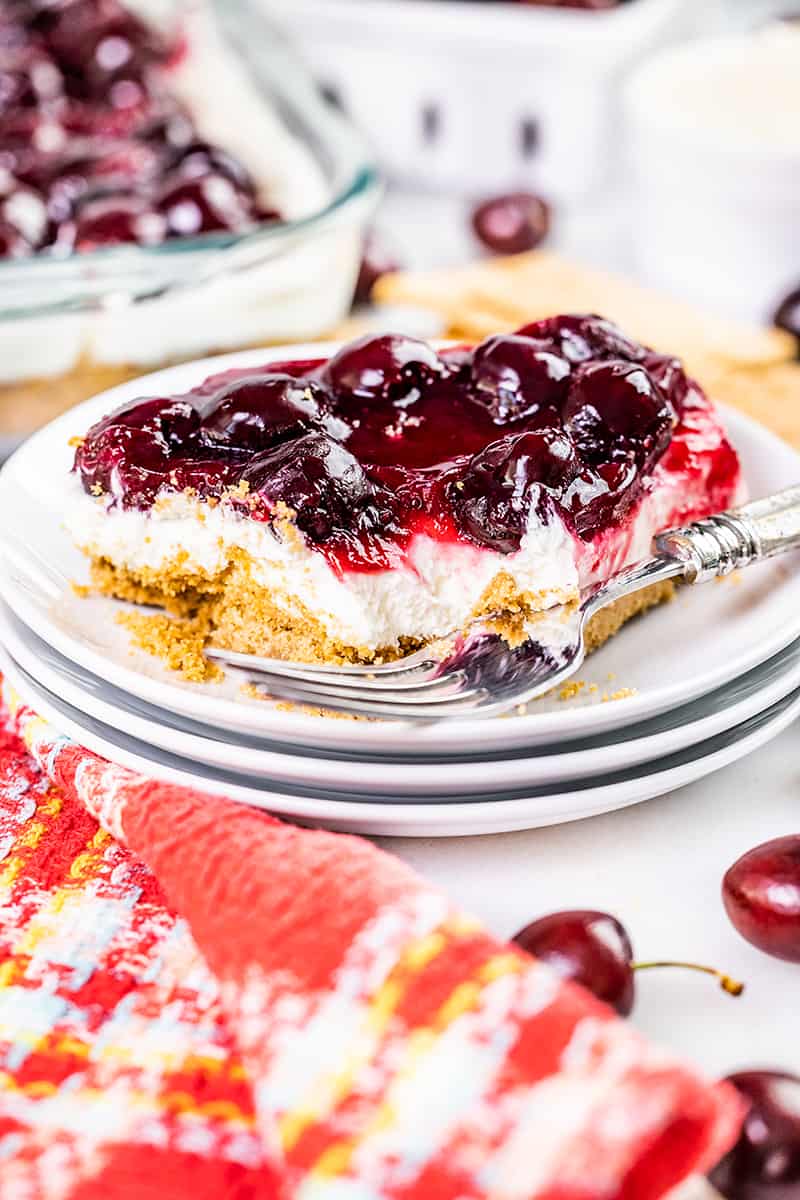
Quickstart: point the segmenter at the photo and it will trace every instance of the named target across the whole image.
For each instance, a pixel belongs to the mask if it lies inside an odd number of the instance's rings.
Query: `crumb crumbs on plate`
[[[298,713],[302,715],[323,717],[341,720],[367,721],[373,719],[367,717],[333,710],[311,705],[304,705],[289,701],[276,699],[253,683],[244,683],[241,690],[243,695],[260,702],[271,701],[276,711],[291,713]]]
[[[176,618],[161,614],[144,614],[124,610],[116,615],[116,622],[130,631],[135,645],[152,656],[162,659],[171,669],[179,671],[188,681],[200,683],[220,681],[225,674],[218,665],[206,657],[204,651],[208,635],[208,623],[201,618]]]

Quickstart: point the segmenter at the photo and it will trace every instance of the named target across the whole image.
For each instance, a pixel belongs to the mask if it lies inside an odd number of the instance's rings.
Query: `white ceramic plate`
[[[204,766],[195,766],[94,720],[47,692],[16,665],[5,650],[0,650],[0,668],[23,698],[58,729],[104,757],[151,777],[212,793],[305,822],[376,836],[455,836],[505,832],[562,823],[626,807],[665,794],[716,771],[762,746],[785,729],[800,713],[800,690],[742,725],[696,746],[648,765],[619,772],[556,792],[543,789],[513,794],[501,792],[490,798],[472,802],[394,803],[345,800],[321,789],[293,789]]]
[[[384,753],[442,754],[476,745],[485,751],[540,746],[562,739],[592,736],[652,717],[725,684],[773,655],[800,635],[800,575],[786,559],[761,565],[723,583],[685,590],[676,601],[631,626],[590,659],[580,678],[597,686],[582,702],[567,704],[554,698],[536,702],[530,714],[487,721],[444,722],[423,727],[394,722],[346,722],[285,711],[244,696],[234,672],[221,684],[195,685],[183,682],[155,659],[131,648],[128,634],[114,622],[120,603],[104,598],[80,599],[68,589],[51,590],[47,572],[51,566],[70,579],[84,579],[87,567],[60,526],[69,490],[70,440],[111,409],[140,395],[183,391],[215,371],[288,356],[311,357],[332,349],[313,345],[237,354],[175,367],[118,387],[76,408],[30,439],[8,462],[0,475],[0,544],[24,536],[24,548],[0,570],[0,595],[24,622],[55,649],[85,669],[148,702],[217,727],[257,734],[289,744]],[[740,414],[726,413],[732,438],[740,451],[751,495],[758,496],[794,483],[800,478],[800,458],[788,446]],[[634,689],[635,695],[617,703],[601,703],[601,696],[621,688]]]
[[[276,744],[255,744],[245,736],[212,729],[150,706],[71,664],[24,626],[0,602],[0,640],[16,663],[38,684],[73,707],[109,727],[122,730],[141,741],[189,761],[292,786],[322,787],[358,798],[374,796],[415,797],[421,802],[437,796],[466,797],[511,788],[562,784],[642,764],[689,747],[738,725],[762,712],[800,686],[800,640],[735,681],[684,706],[640,724],[587,739],[542,748],[526,754],[520,751],[472,758],[429,758],[422,762],[317,754]]]

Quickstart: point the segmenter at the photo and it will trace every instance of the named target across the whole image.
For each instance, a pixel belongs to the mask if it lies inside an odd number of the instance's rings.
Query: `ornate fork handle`
[[[658,535],[654,542],[657,553],[679,560],[683,567],[683,575],[689,582],[704,582],[715,577],[726,575],[753,562],[773,557],[794,548],[800,548],[800,486],[796,486],[771,496]]]

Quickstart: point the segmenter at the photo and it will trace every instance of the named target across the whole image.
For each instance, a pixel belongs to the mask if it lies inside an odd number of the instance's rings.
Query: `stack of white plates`
[[[109,409],[141,392],[141,380],[91,401],[46,428],[19,450],[0,473],[0,634],[2,669],[19,693],[59,730],[108,758],[158,778],[205,789],[294,818],[367,833],[427,836],[493,832],[557,823],[612,810],[663,794],[720,768],[765,743],[800,714],[800,575],[795,557],[760,565],[721,582],[683,590],[674,602],[631,624],[589,660],[577,678],[582,685],[571,698],[554,695],[530,705],[526,715],[412,726],[398,722],[362,722],[308,715],[247,696],[234,672],[217,684],[190,684],[130,644],[129,635],[115,619],[123,605],[103,597],[81,598],[65,582],[86,577],[86,567],[62,527],[71,452],[67,443]],[[751,495],[762,495],[800,480],[800,457],[750,420],[728,412],[730,434],[740,453]],[[262,353],[224,359],[223,366],[263,360]],[[195,380],[209,373],[208,366],[194,364]]]

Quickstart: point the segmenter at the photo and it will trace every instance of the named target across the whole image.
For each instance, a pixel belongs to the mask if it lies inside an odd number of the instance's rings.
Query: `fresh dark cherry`
[[[800,286],[789,292],[779,304],[773,315],[773,323],[778,327],[793,335],[798,341],[798,356],[800,356]]]
[[[678,415],[643,366],[621,360],[584,364],[574,375],[563,411],[564,426],[585,459],[593,464],[610,462],[619,457],[631,457],[643,471],[650,469],[669,444]]]
[[[726,1200],[795,1200],[800,1192],[800,1078],[788,1073],[765,1070],[752,1070],[732,1074],[726,1081],[735,1087],[749,1107],[738,1142],[709,1174],[709,1181]]]
[[[474,350],[470,382],[473,398],[487,409],[495,423],[501,425],[527,417],[547,408],[560,409],[566,396],[571,369],[570,362],[552,350],[550,343],[516,335],[496,335],[485,340]]]
[[[529,192],[517,192],[484,200],[475,208],[471,219],[474,232],[485,247],[495,254],[516,254],[532,250],[544,240],[550,229],[550,208],[541,197]]]
[[[529,954],[547,964],[561,976],[580,984],[623,1016],[630,1015],[634,1002],[633,949],[628,935],[622,924],[613,916],[599,911],[576,910],[550,914],[531,923],[516,934],[513,941]]]
[[[736,930],[750,943],[771,956],[793,962],[800,962],[800,835],[789,835],[765,843],[744,854],[725,874],[722,887],[723,902],[727,913]]]
[[[632,944],[624,927],[613,915],[593,910],[560,911],[543,917],[520,930],[513,939],[514,943],[539,960],[548,964],[561,977],[580,984],[625,1017],[632,1011],[635,996],[634,971],[667,967],[686,968],[713,975],[725,991],[736,997],[742,993],[743,985],[711,968],[689,963],[669,962],[634,963]]]
[[[344,400],[390,400],[401,402],[418,393],[425,385],[446,374],[446,368],[434,350],[424,342],[402,335],[389,334],[380,336],[367,335],[347,345],[331,358],[321,372],[321,379],[331,391]]]
[[[245,377],[223,388],[204,406],[200,442],[210,448],[256,452],[267,448],[288,434],[298,436],[322,421],[325,396],[317,384],[280,374],[265,374]]]
[[[460,533],[476,543],[501,553],[509,553],[518,548],[525,531],[532,507],[536,507],[542,517],[548,516],[549,489],[556,496],[580,469],[574,446],[561,430],[545,428],[501,439],[491,444],[471,459],[461,474],[449,485],[449,498]]]

